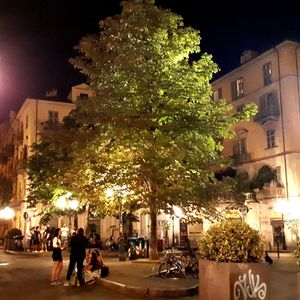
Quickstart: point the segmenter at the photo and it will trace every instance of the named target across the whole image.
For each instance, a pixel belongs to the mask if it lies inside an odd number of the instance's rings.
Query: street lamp
[[[56,201],[55,206],[59,209],[63,210],[64,211],[68,211],[69,221],[69,226],[71,226],[71,217],[70,210],[72,211],[76,211],[79,205],[79,203],[77,199],[71,198],[72,194],[72,193],[69,192],[59,197]],[[76,227],[75,224],[74,227]],[[76,229],[78,228],[73,228]]]
[[[173,212],[174,212],[172,216],[172,223],[173,221],[172,228],[172,247],[176,246],[175,245],[175,216],[180,220],[184,215],[182,209],[180,207],[174,206],[173,207]]]
[[[15,214],[14,210],[8,207],[3,208],[5,209],[0,210],[0,219],[4,219],[7,220],[12,219],[15,215]]]
[[[126,259],[125,252],[125,248],[123,232],[123,215],[122,217],[123,211],[123,199],[128,193],[126,190],[126,186],[116,186],[113,188],[108,188],[105,193],[107,198],[113,198],[117,200],[119,208],[119,238],[120,236],[119,243],[119,261],[125,261]]]

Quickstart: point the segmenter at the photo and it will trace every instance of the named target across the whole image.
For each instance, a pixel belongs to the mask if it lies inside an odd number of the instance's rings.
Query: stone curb
[[[140,299],[145,297],[152,298],[158,298],[158,297],[167,299],[172,298],[176,298],[188,296],[192,296],[198,294],[199,286],[198,284],[189,288],[180,288],[176,289],[172,288],[163,288],[141,287],[123,284],[118,282],[103,278],[99,279],[99,284],[104,287],[115,290],[122,294],[136,298]],[[19,254],[24,255],[43,256],[50,253],[46,252],[40,253],[21,251],[4,250],[5,254],[12,255]],[[132,263],[152,263],[160,261],[158,260],[152,261],[148,259],[137,261],[132,261]]]
[[[192,296],[198,294],[199,285],[188,288],[171,289],[155,288],[145,288],[122,284],[117,282],[106,279],[100,278],[100,285],[111,289],[116,290],[120,293],[136,298],[148,297],[153,298],[159,298],[157,297],[166,298],[176,298],[188,296]]]

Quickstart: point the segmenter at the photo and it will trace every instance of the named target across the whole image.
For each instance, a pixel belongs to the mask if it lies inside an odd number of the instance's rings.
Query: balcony
[[[262,124],[264,124],[268,121],[278,121],[280,114],[279,110],[278,109],[274,107],[275,108],[270,109],[267,111],[262,111],[258,112],[256,116],[254,117],[254,121],[258,122]]]
[[[271,198],[278,198],[285,197],[285,190],[284,186],[280,186],[272,184],[265,186],[257,193],[257,200],[261,200]]]
[[[254,121],[258,122],[262,124],[266,123],[268,121],[276,121],[279,119],[280,113],[279,104],[278,102],[277,91],[273,91],[265,94],[260,97],[259,111],[255,117],[254,116]]]
[[[248,152],[244,153],[234,154],[232,157],[234,161],[234,163],[235,165],[240,164],[247,163],[251,161],[251,156]]]
[[[44,130],[57,130],[59,128],[60,124],[57,122],[51,121],[47,121],[42,123],[41,123],[43,127]]]

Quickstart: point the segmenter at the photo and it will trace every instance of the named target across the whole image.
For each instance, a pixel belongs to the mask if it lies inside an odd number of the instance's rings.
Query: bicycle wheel
[[[191,265],[193,261],[193,257],[189,254],[182,254],[180,257],[180,259],[184,267],[186,267],[191,266]]]
[[[159,269],[160,263],[155,263],[152,268],[152,276],[159,276]]]
[[[158,272],[160,277],[164,278],[168,277],[170,270],[170,265],[166,262],[162,262],[159,267],[159,268]]]

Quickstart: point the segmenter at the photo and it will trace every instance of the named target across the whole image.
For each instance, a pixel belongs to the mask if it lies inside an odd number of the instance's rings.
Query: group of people
[[[61,239],[61,230],[59,227],[55,232],[52,242],[53,254],[52,252],[53,265],[51,275],[51,285],[58,285],[62,283],[59,279],[63,266],[62,250],[68,247],[70,248],[70,259],[66,279],[64,286],[69,286],[71,278],[75,271],[75,265],[77,269],[77,275],[78,285],[83,286],[81,285],[90,284],[96,282],[97,277],[100,277],[100,270],[103,265],[103,260],[101,255],[99,251],[95,250],[89,249],[88,254],[86,258],[86,248],[88,248],[89,244],[87,237],[85,237],[83,228],[80,228],[77,233],[73,233],[69,243],[63,243]],[[86,263],[84,267],[84,260],[86,259]]]
[[[27,245],[24,247],[28,250],[26,251],[41,252],[46,252],[48,251],[51,240],[51,232],[49,227],[47,226],[41,226],[43,227],[38,226],[34,226],[28,231],[26,239],[27,239]]]

